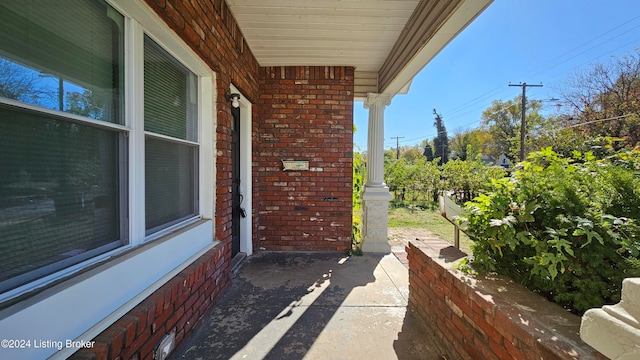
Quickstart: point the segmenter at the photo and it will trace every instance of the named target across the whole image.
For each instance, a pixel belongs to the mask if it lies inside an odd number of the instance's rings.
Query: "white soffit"
[[[355,97],[363,97],[368,92],[398,93],[417,74],[412,69],[424,67],[430,59],[489,4],[491,0],[464,0],[464,5],[453,8],[445,4],[459,1],[439,0],[226,0],[250,49],[261,66],[355,66]],[[438,42],[428,52],[433,56],[426,56],[418,54],[425,46],[424,41],[430,42],[437,28],[447,28],[441,23],[447,19],[453,19],[456,23],[449,26],[445,33],[438,36]],[[385,90],[379,88],[381,70],[385,65]],[[464,12],[478,10],[473,14],[455,15],[460,9]],[[425,17],[427,21],[411,18],[413,16]],[[413,33],[414,29],[425,33],[417,36]],[[399,87],[395,85],[396,80],[403,82]],[[419,26],[410,27],[411,23],[418,23]],[[406,66],[410,71],[404,75]],[[394,62],[396,55],[400,60]],[[413,64],[423,61],[422,65]]]

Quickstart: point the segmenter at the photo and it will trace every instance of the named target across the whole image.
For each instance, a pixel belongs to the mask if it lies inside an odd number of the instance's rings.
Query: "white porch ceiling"
[[[226,0],[250,48],[261,66],[355,66],[355,98],[364,98],[367,92],[395,94],[405,89],[412,79],[438,52],[493,0]]]

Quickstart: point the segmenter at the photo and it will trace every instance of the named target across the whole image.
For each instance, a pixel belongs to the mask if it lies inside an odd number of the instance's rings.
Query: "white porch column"
[[[384,111],[391,101],[391,95],[369,93],[364,103],[365,108],[369,109],[367,155],[367,169],[365,185],[362,197],[363,203],[363,252],[388,253],[392,250],[387,240],[388,232],[388,204],[392,196],[383,180],[384,174]]]
[[[625,360],[640,359],[640,278],[625,278],[622,285],[621,301],[614,305],[605,305],[601,308],[594,308],[586,311],[582,317],[580,336],[584,341],[610,359]]]

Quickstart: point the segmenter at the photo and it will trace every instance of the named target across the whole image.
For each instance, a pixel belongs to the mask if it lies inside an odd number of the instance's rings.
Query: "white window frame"
[[[129,132],[128,167],[128,215],[129,243],[117,249],[0,295],[0,303],[39,288],[48,287],[37,294],[0,311],[0,338],[18,339],[84,340],[88,342],[194,261],[216,245],[214,238],[215,194],[215,74],[142,0],[106,0],[125,17],[125,122],[124,126],[105,124],[105,127]],[[143,102],[144,98],[143,49],[144,33],[149,36],[198,77],[198,178],[199,210],[194,217],[149,236],[145,236],[144,165],[144,131]],[[0,349],[0,357],[15,358],[67,358],[75,349],[33,348],[4,353],[6,349]],[[49,284],[63,278],[68,279],[54,285]],[[88,265],[95,265],[91,270],[85,270]]]
[[[0,293],[0,303],[45,286],[55,281],[69,276],[92,264],[103,260],[128,248],[130,240],[129,235],[128,210],[127,206],[128,186],[126,175],[128,167],[120,165],[117,170],[121,171],[118,194],[120,203],[118,213],[120,226],[118,233],[122,244],[114,249],[101,254],[98,254],[76,264],[60,269],[30,281],[13,289]],[[90,128],[106,130],[118,135],[120,139],[118,153],[121,161],[128,161],[128,151],[126,139],[130,134],[130,128],[124,124],[108,121],[98,120],[68,112],[55,109],[51,109],[15,100],[0,97],[0,103],[6,105],[20,109],[27,112],[31,112],[41,115],[46,115],[61,122],[74,123]],[[30,272],[41,270],[45,273],[57,264],[49,264],[36,269]],[[17,275],[12,279],[29,278],[24,276],[30,273]]]
[[[215,74],[185,45],[173,32],[167,33],[165,24],[147,24],[144,28],[140,21],[126,21],[131,24],[127,37],[134,46],[130,50],[129,55],[125,62],[128,66],[127,77],[131,83],[131,87],[125,79],[126,115],[126,119],[134,119],[129,125],[133,132],[129,142],[131,157],[129,169],[131,182],[130,187],[130,240],[132,245],[138,245],[161,237],[202,218],[212,219],[214,210],[213,195],[213,175],[216,166],[212,161],[214,140],[213,135],[215,127],[209,119],[213,119],[213,82]],[[147,134],[144,130],[144,45],[145,34],[198,77],[198,97],[197,134],[198,154],[198,191],[199,212],[196,216],[146,236],[145,220],[144,153],[144,139]],[[113,6],[124,12],[115,5],[122,3],[129,5],[126,1],[120,0]],[[161,134],[153,134],[154,137],[162,138]]]

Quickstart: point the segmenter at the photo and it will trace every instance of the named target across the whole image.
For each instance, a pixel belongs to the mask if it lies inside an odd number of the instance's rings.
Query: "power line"
[[[427,135],[411,138],[401,141],[401,143],[410,143],[416,140],[420,141],[431,138],[437,136],[438,132],[436,131],[435,133],[431,133]],[[499,113],[512,107],[516,106],[515,102],[514,104],[507,104],[499,109],[495,110],[490,113],[486,114],[486,116],[490,116]],[[538,102],[555,101],[559,99],[533,99],[532,102]],[[482,121],[482,119],[468,123],[464,124],[461,127],[465,127]],[[388,146],[390,146],[394,143],[390,142],[384,143]],[[416,145],[418,144],[414,143]]]
[[[599,119],[581,123],[576,124],[565,127],[558,129],[559,130],[569,129],[570,128],[577,127],[593,123],[608,121],[623,118],[634,115],[632,114],[625,114],[627,115],[623,115],[609,118]]]
[[[553,65],[552,64],[575,51],[607,35],[640,18],[640,16],[636,16],[587,41],[569,51],[566,52],[560,55],[540,66],[541,70],[534,72],[530,76],[541,74],[570,60],[578,56],[588,52],[627,33],[628,33],[640,26],[638,25],[621,33],[607,39],[571,57]],[[472,109],[462,114],[458,114],[462,111],[469,108],[487,98],[500,92],[501,87],[497,87],[478,96],[459,106],[454,108],[451,111],[447,111],[450,120],[452,119],[461,117],[475,111],[475,108]],[[632,42],[624,46],[618,47],[614,51],[631,44]]]
[[[538,67],[542,70],[530,72],[535,75],[539,75],[568,61],[578,56],[592,51],[611,41],[640,27],[640,25],[637,25],[620,33],[606,39],[566,59],[562,60],[563,58],[580,49],[631,23],[640,18],[640,16],[636,16],[632,18],[579,45],[574,48],[559,55]],[[482,101],[505,91],[502,87],[496,87],[454,108],[450,111],[445,111],[449,120],[463,117],[468,114],[477,111],[475,105],[480,104]],[[402,143],[408,143],[417,140],[421,141],[437,135],[437,133],[424,136],[406,139]],[[631,44],[640,40],[640,38],[612,50],[606,53],[612,53]],[[461,126],[465,127],[483,121],[479,119]],[[504,110],[512,105],[507,106],[495,111],[491,114]]]
[[[531,75],[535,76],[545,72],[548,70],[558,66],[567,62],[579,56],[589,52],[594,49],[604,44],[625,34],[626,32],[601,42],[591,47],[557,63],[557,64],[550,66]],[[629,31],[640,28],[640,24],[629,30]],[[563,55],[547,63],[548,64],[558,59],[565,55]],[[636,41],[638,40],[634,40],[634,42]],[[629,44],[625,45],[626,46]]]
[[[582,123],[576,124],[558,129],[556,130],[562,130],[580,126],[600,122],[614,120],[634,115],[632,114],[628,114],[626,115],[618,116],[610,118],[600,119]],[[419,140],[421,141],[432,137],[437,135],[437,131],[436,133],[429,135],[414,138],[410,138],[401,142],[406,143],[411,142],[415,140]],[[510,107],[516,106],[512,103],[511,105],[507,105],[489,114],[492,115],[500,112]],[[552,101],[556,99],[543,99],[541,100],[530,100],[533,101]],[[387,146],[391,143],[387,142]],[[414,145],[418,145],[416,142]],[[530,84],[526,86],[531,86]]]
[[[497,93],[502,92],[502,85],[486,92],[472,99],[468,102],[455,108],[451,111],[447,112],[449,117],[459,117],[468,113],[468,112],[455,116],[453,115],[467,108],[477,104],[488,98],[493,97]]]

